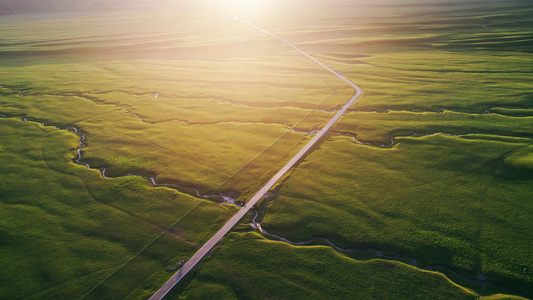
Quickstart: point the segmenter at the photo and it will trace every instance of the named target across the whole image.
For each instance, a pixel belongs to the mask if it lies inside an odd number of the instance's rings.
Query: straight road
[[[356,93],[316,135],[276,174],[245,204],[214,236],[197,251],[191,259],[184,264],[180,270],[176,273],[149,299],[151,300],[160,300],[214,247],[245,215],[274,185],[280,179],[314,146],[323,135],[327,133],[329,129],[346,111],[351,105],[355,103],[361,94],[361,89],[353,83],[311,56],[299,49],[294,45],[282,38],[258,27],[236,16],[231,15],[235,20],[239,20],[257,29],[282,41],[290,46],[303,55],[315,62],[335,75],[347,83],[355,89]]]

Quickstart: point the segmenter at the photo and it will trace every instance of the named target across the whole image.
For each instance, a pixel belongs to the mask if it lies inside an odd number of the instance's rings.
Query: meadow
[[[217,229],[236,208],[196,198],[191,186],[203,194],[225,193],[243,202],[289,160],[312,136],[354,92],[340,80],[278,40],[251,27],[226,13],[233,13],[288,40],[359,85],[365,93],[324,139],[277,187],[259,208],[264,229],[296,242],[321,236],[344,248],[360,250],[340,253],[319,239],[314,246],[292,246],[251,232],[246,219],[175,291],[171,298],[350,298],[485,298],[490,299],[532,297],[533,280],[531,227],[532,223],[532,152],[531,15],[533,8],[527,1],[377,1],[273,1],[203,1],[176,9],[111,10],[40,13],[0,16],[0,113],[10,118],[2,118],[2,203],[6,207],[2,225],[3,267],[1,295],[18,298],[57,298],[67,294],[92,299],[115,298],[148,298],[193,251]],[[72,163],[80,137],[39,123],[64,127],[74,126],[87,135],[81,159],[115,179],[103,179],[100,172]],[[150,187],[149,181],[128,173],[155,177],[156,182],[180,185],[189,195],[171,189]],[[377,257],[374,251],[380,251],[395,258]],[[26,291],[18,284],[31,284],[33,288]],[[18,121],[24,115],[30,122]]]
[[[251,19],[255,24],[283,37],[314,56],[361,87],[365,95],[352,110],[383,112],[387,110],[430,111],[440,111],[444,109],[472,113],[483,113],[489,108],[526,109],[532,108],[530,78],[533,31],[530,25],[531,4],[527,1],[498,1],[488,4],[481,1],[433,1],[426,3],[416,0],[393,4],[389,1],[367,2],[339,1],[332,2],[316,2],[302,10],[299,1],[289,1],[284,4],[277,2],[266,11],[242,11],[242,17]],[[285,13],[268,13],[277,10]]]
[[[288,159],[307,138],[305,133],[321,125],[332,115],[330,111],[341,105],[353,92],[322,69],[254,30],[218,11],[192,8],[185,11],[170,11],[166,10],[58,13],[4,16],[0,24],[5,35],[0,52],[3,58],[1,71],[1,113],[10,116],[25,114],[31,120],[63,126],[74,126],[87,133],[87,147],[83,152],[84,159],[94,167],[105,168],[109,177],[131,173],[154,176],[158,183],[172,183],[197,189],[202,194],[225,193],[234,197],[253,192],[258,185],[275,172],[277,166]],[[290,131],[297,125],[301,133]]]
[[[391,145],[395,136],[411,136],[432,134],[440,132],[456,135],[475,134],[485,134],[510,137],[532,138],[533,118],[529,117],[522,118],[493,113],[489,114],[471,114],[446,110],[442,112],[427,112],[415,113],[407,111],[389,111],[385,113],[367,112],[352,112],[347,114],[345,119],[336,125],[332,132],[352,136],[358,141],[380,145]]]
[[[206,241],[235,210],[232,206],[219,205],[165,188],[152,188],[144,178],[130,176],[113,179],[103,179],[99,172],[71,162],[79,145],[79,136],[70,131],[63,130],[33,122],[24,122],[15,118],[0,118],[1,155],[0,208],[1,263],[3,271],[1,275],[0,297],[8,299],[46,299],[99,298],[99,291],[105,288],[107,297],[114,298],[129,295],[136,298],[159,287],[169,273],[164,269],[191,255],[200,244]],[[117,285],[116,280],[125,280],[128,284]],[[130,276],[136,272],[142,277]],[[132,268],[136,268],[135,272],[127,273]]]
[[[204,299],[208,298],[231,299],[268,299],[272,298],[291,299],[341,299],[352,298],[356,294],[358,299],[391,299],[400,298],[399,295],[409,295],[409,299],[476,299],[476,294],[453,283],[443,275],[435,272],[422,271],[398,262],[379,259],[364,261],[354,260],[326,246],[290,246],[285,243],[269,241],[256,233],[232,233],[226,240],[186,281],[169,295],[168,299]]]
[[[178,268],[180,260],[187,259],[235,211],[234,207],[218,204],[219,198],[200,200],[192,187],[202,194],[228,194],[236,198],[251,193],[299,149],[300,144],[309,138],[306,132],[319,126],[353,93],[328,73],[224,14],[193,5],[184,11],[153,10],[127,10],[55,12],[1,16],[0,75],[1,150],[3,167],[2,176],[2,269],[1,298],[22,299],[80,298],[89,299],[116,298],[147,298]],[[102,178],[102,172],[73,163],[82,132],[85,136],[81,159],[114,179]],[[152,188],[149,180],[125,174],[154,176],[157,183],[176,184],[189,195],[167,188]],[[76,127],[79,134],[53,128]],[[301,132],[291,131],[298,124]]]
[[[473,278],[482,273],[496,282],[525,293],[531,281],[531,238],[529,231],[531,220],[531,164],[526,162],[530,159],[531,144],[528,139],[512,138],[497,138],[485,135],[469,135],[454,137],[444,133],[423,137],[398,138],[396,145],[391,148],[378,149],[357,143],[348,137],[333,137],[307,158],[280,188],[278,196],[269,207],[262,225],[268,230],[295,241],[307,240],[314,236],[327,237],[339,246],[347,248],[375,248],[390,254],[406,254],[416,259],[421,267],[436,265],[445,266]],[[320,184],[316,184],[316,176],[323,178]]]
[[[532,120],[531,48],[532,34],[529,17],[533,8],[527,1],[468,2],[450,1],[410,1],[394,4],[385,1],[356,3],[347,1],[324,2],[316,1],[303,8],[298,1],[275,4],[260,12],[242,11],[236,14],[290,41],[359,85],[365,94],[331,130],[330,134],[277,188],[264,207],[262,225],[267,231],[296,242],[322,236],[343,248],[377,250],[391,256],[400,255],[399,261],[416,264],[419,268],[437,270],[481,297],[505,298],[507,294],[531,297],[533,278],[530,228],[532,224]],[[223,285],[231,297],[246,298],[237,294],[252,288],[236,287],[235,280],[253,278],[236,271],[234,282]],[[213,283],[221,279],[220,275],[214,279],[199,270],[198,277],[191,279],[189,296],[195,295],[200,282]],[[268,257],[272,264],[298,256],[299,249]],[[225,253],[213,257],[224,264],[232,255]],[[373,298],[361,289],[351,292],[365,298]],[[377,256],[365,257],[344,253],[358,260],[368,260]],[[303,266],[296,266],[297,270],[310,276]],[[248,268],[254,268],[254,258],[249,258]],[[389,297],[406,297],[399,292]],[[265,265],[261,271],[273,270]],[[232,251],[240,251],[237,243]],[[269,290],[258,288],[268,295]],[[292,281],[301,284],[307,280]]]

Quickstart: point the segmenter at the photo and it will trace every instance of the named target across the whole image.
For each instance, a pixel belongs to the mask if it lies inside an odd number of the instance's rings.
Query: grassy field
[[[294,171],[277,193],[281,194],[270,206],[263,222],[265,228],[295,241],[306,240],[314,236],[326,236],[342,247],[377,248],[391,254],[407,254],[417,259],[421,265],[444,265],[474,278],[481,272],[493,280],[520,291],[530,293],[527,287],[531,285],[531,237],[529,233],[533,208],[529,200],[533,195],[530,187],[533,173],[530,158],[531,144],[528,139],[473,135],[455,137],[443,134],[417,138],[398,138],[396,147],[382,149],[361,145],[346,137],[336,137],[325,143]],[[318,184],[316,177],[323,178]]]
[[[13,299],[67,299],[78,298],[87,293],[91,298],[105,287],[109,297],[122,297],[126,295],[138,295],[157,288],[169,273],[165,271],[165,267],[191,255],[235,210],[228,205],[218,205],[164,188],[151,188],[146,180],[138,177],[124,177],[116,179],[102,179],[98,172],[71,162],[75,154],[74,148],[79,145],[79,137],[71,132],[20,120],[0,118],[1,154],[0,207],[1,265],[3,270],[0,282],[0,298]],[[124,272],[135,265],[142,277],[133,276],[136,272]],[[115,285],[119,280],[127,281],[129,285]],[[91,289],[98,286],[95,291],[88,294]]]
[[[346,299],[350,298],[365,299],[391,299],[402,298],[408,295],[410,299],[475,299],[476,294],[451,282],[443,275],[435,272],[421,271],[401,263],[377,259],[366,261],[357,261],[324,246],[291,246],[284,243],[266,240],[255,233],[233,233],[213,253],[186,281],[186,283],[175,290],[168,299],[204,299],[208,298],[227,299],[235,298],[240,299]]]
[[[2,120],[2,158],[6,172],[2,172],[2,245],[2,280],[0,298],[147,298],[178,266],[178,262],[189,257],[235,209],[220,206],[163,188],[153,189],[144,178],[127,176],[105,181],[96,170],[88,170],[71,162],[80,137],[33,121],[64,128],[74,126],[86,136],[82,159],[96,168],[105,168],[107,176],[120,176],[130,173],[152,176],[160,183],[173,183],[198,189],[201,194],[224,193],[244,199],[277,170],[310,137],[290,130],[296,126],[303,132],[321,126],[353,92],[326,72],[273,40],[213,9],[192,5],[184,10],[120,10],[21,14],[0,17],[0,113],[8,118]],[[9,2],[10,8],[38,9],[42,7]],[[31,122],[19,121],[22,115]]]
[[[298,1],[282,3],[277,2],[266,10],[255,12],[241,10],[238,15],[292,42],[346,76],[363,89],[365,95],[332,130],[332,134],[292,172],[270,199],[263,225],[269,231],[295,241],[304,241],[316,236],[327,237],[341,247],[377,249],[391,255],[406,254],[418,261],[419,266],[438,269],[456,282],[470,287],[483,296],[506,297],[500,294],[517,293],[531,298],[533,278],[530,228],[532,224],[532,175],[531,109],[533,105],[531,77],[532,60],[530,15],[533,8],[527,1],[468,2],[450,1],[406,1],[395,4],[385,1],[371,3],[342,1],[309,3],[304,10]],[[481,281],[481,285],[466,281],[464,277]],[[216,258],[224,261],[229,253]]]
[[[288,1],[284,4],[277,2],[266,12],[241,11],[243,16],[256,24],[285,38],[316,57],[360,86],[365,94],[353,110],[382,112],[388,109],[398,110],[435,111],[446,109],[465,112],[481,113],[492,107],[519,108],[529,108],[533,107],[530,78],[533,31],[530,24],[531,6],[528,1],[495,1],[488,4],[483,1],[404,1],[396,3],[392,1],[338,1],[330,2],[315,2],[302,9],[299,1]]]
[[[133,173],[155,176],[157,181],[198,188],[202,194],[225,193],[235,197],[252,192],[285,161],[307,137],[302,133],[290,132],[296,124],[300,130],[311,130],[320,126],[333,115],[330,111],[344,103],[353,92],[327,72],[283,45],[216,10],[195,7],[184,10],[165,10],[56,13],[4,16],[0,21],[0,27],[5,34],[0,48],[1,64],[0,113],[10,116],[25,114],[31,120],[64,126],[73,125],[87,133],[88,146],[84,151],[84,157],[95,167],[106,168],[111,176]]]
[[[341,123],[336,124],[332,132],[354,136],[358,141],[389,145],[392,137],[401,136],[433,134],[439,132],[457,135],[462,134],[489,134],[501,136],[532,138],[533,118],[529,117],[522,118],[493,113],[489,114],[471,114],[451,111],[414,113],[406,111],[390,111],[386,113],[364,112],[354,112],[348,113]]]
[[[512,294],[533,297],[532,224],[533,124],[531,4],[527,1],[347,1],[206,1],[188,2],[178,9],[152,9],[91,10],[98,2],[72,2],[69,7],[84,10],[0,16],[0,113],[9,117],[26,115],[29,120],[62,127],[74,126],[87,134],[82,159],[113,177],[132,173],[156,177],[156,181],[197,188],[202,194],[224,193],[244,201],[313,136],[305,133],[321,127],[354,92],[340,80],[278,40],[247,25],[224,12],[231,12],[288,40],[359,85],[365,93],[314,151],[283,181],[263,208],[263,227],[296,242],[322,236],[342,247],[368,249],[344,254],[324,246],[294,246],[267,240],[243,228],[229,237],[176,291],[172,298],[365,298],[505,298]],[[147,298],[170,274],[180,260],[189,257],[235,209],[162,188],[152,188],[142,177],[101,178],[99,172],[71,163],[80,136],[32,122],[1,118],[2,195],[2,268],[0,298],[143,298]],[[0,12],[47,10],[45,6],[9,1],[0,6]],[[410,256],[390,260],[378,259],[370,249]],[[59,0],[50,2],[50,11],[62,6]],[[405,264],[416,259],[419,269]],[[423,271],[428,267],[441,273]]]

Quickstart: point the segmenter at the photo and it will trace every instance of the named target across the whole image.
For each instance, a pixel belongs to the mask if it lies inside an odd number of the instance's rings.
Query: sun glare
[[[218,0],[217,3],[221,6],[227,8],[231,8],[236,9],[253,12],[260,12],[273,2],[272,0]]]

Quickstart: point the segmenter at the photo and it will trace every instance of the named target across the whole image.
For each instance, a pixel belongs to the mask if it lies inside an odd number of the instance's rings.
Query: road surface
[[[151,300],[160,300],[214,247],[246,214],[274,185],[280,179],[314,146],[323,135],[327,133],[329,129],[346,111],[351,105],[355,103],[361,94],[361,89],[353,83],[311,56],[299,49],[294,45],[280,37],[264,30],[236,16],[231,15],[235,20],[239,20],[257,29],[282,41],[290,46],[303,55],[315,62],[347,83],[355,89],[356,93],[316,135],[275,175],[247,202],[245,206],[240,209],[214,236],[197,251],[191,259],[184,264],[180,270],[176,273],[149,299]]]

